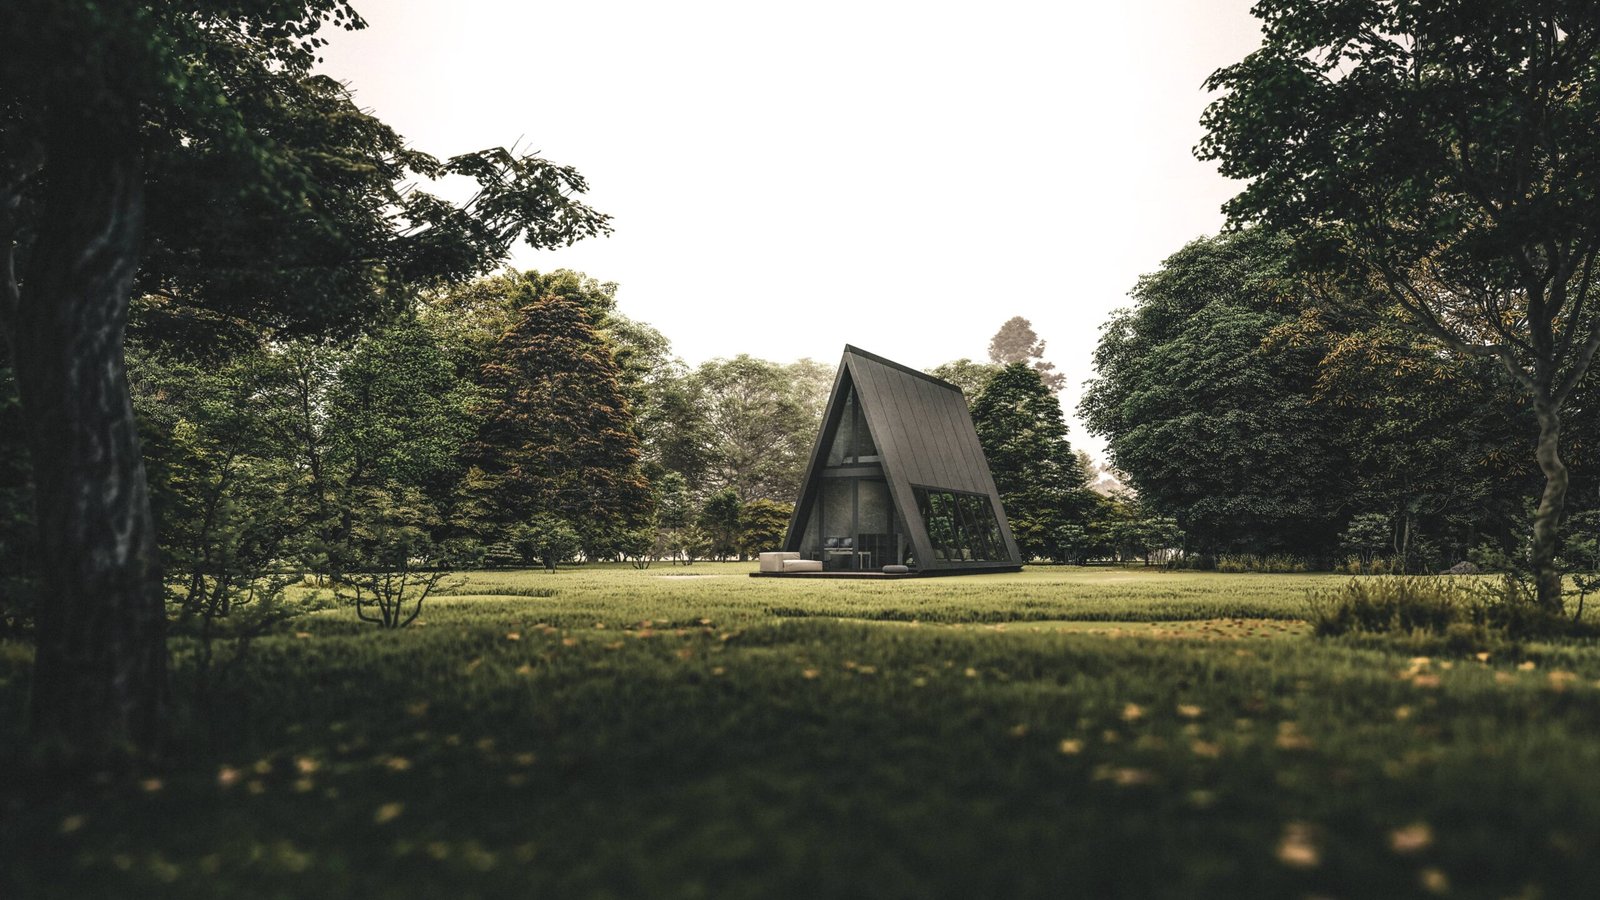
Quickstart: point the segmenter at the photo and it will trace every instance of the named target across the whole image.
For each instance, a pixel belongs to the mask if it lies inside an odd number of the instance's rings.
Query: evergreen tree
[[[962,358],[954,361],[947,362],[926,371],[930,375],[953,384],[962,390],[969,404],[981,393],[983,389],[1004,364],[997,363],[980,363],[967,358]]]
[[[793,504],[763,499],[758,499],[744,504],[739,514],[739,535],[741,558],[752,557],[761,552],[780,549],[793,514]]]
[[[740,517],[742,505],[737,493],[730,488],[724,488],[712,494],[704,501],[697,523],[711,543],[710,554],[719,559],[725,559],[740,552]]]
[[[1020,316],[1015,316],[1005,322],[991,339],[988,348],[991,363],[998,367],[1017,363],[1029,363],[1042,381],[1052,392],[1060,391],[1065,385],[1065,375],[1055,371],[1054,364],[1043,359],[1045,342],[1039,339],[1029,320]]]
[[[1067,428],[1058,398],[1025,361],[1017,361],[1002,368],[972,403],[973,422],[997,485],[1017,542],[1025,558],[1044,557],[1063,561],[1068,555],[1060,543],[1061,528],[1086,523],[1095,504],[1086,487],[1083,466],[1067,440]]]
[[[649,509],[649,488],[639,469],[640,453],[630,406],[621,387],[617,362],[582,305],[567,297],[547,294],[525,307],[519,321],[498,341],[492,360],[483,367],[484,421],[471,456],[483,475],[475,480],[491,525],[503,530],[542,514],[562,518],[586,536],[586,542],[641,522]]]

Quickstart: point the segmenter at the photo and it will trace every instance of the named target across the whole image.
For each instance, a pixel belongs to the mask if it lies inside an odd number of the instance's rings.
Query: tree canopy
[[[23,36],[0,60],[0,328],[7,340],[31,458],[44,603],[39,608],[33,721],[36,733],[68,752],[95,758],[158,744],[164,718],[163,577],[121,346],[133,296],[150,297],[146,326],[180,344],[182,334],[355,334],[376,317],[399,310],[423,286],[488,272],[518,240],[549,247],[606,231],[607,219],[574,198],[587,187],[576,170],[494,148],[441,161],[408,147],[394,131],[355,105],[346,87],[312,72],[325,25],[359,29],[364,23],[343,0],[119,4],[18,0],[0,7],[0,33]],[[449,175],[470,178],[478,190],[466,204],[450,203],[418,186]]]
[[[1086,487],[1086,475],[1067,438],[1067,428],[1058,398],[1028,363],[1019,360],[1000,369],[970,405],[974,426],[1002,500],[1015,537],[1025,559],[1042,557],[1063,561],[1070,557],[1061,533],[1064,527],[1085,525],[1095,504]]]
[[[1312,261],[1374,283],[1374,294],[1404,311],[1407,325],[1457,354],[1496,359],[1528,398],[1537,419],[1537,460],[1546,480],[1534,522],[1531,554],[1541,608],[1560,609],[1561,582],[1554,564],[1569,475],[1559,452],[1562,413],[1600,346],[1600,324],[1589,304],[1596,253],[1600,251],[1600,144],[1600,29],[1592,4],[1570,0],[1509,4],[1484,0],[1428,5],[1388,0],[1261,0],[1253,10],[1263,23],[1263,44],[1243,60],[1213,73],[1206,86],[1221,93],[1203,117],[1207,133],[1197,153],[1221,163],[1222,173],[1249,182],[1225,208],[1234,222],[1257,222],[1294,239]]]
[[[1157,273],[1143,277],[1132,293],[1136,306],[1116,314],[1105,326],[1095,354],[1096,373],[1079,408],[1090,430],[1107,438],[1110,457],[1147,505],[1176,517],[1200,552],[1316,552],[1319,532],[1328,534],[1344,503],[1343,437],[1338,425],[1312,404],[1318,355],[1309,349],[1286,347],[1279,353],[1263,349],[1263,341],[1297,314],[1283,243],[1258,231],[1193,242],[1166,261]]]

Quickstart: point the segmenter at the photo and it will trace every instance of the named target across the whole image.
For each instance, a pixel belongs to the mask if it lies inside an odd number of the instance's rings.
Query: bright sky
[[[620,285],[620,311],[658,327],[688,363],[745,352],[785,363],[805,355],[833,364],[847,342],[921,369],[962,356],[985,359],[987,339],[1013,314],[1030,318],[1051,359],[1072,380],[1062,399],[1071,417],[1101,324],[1138,279],[1189,240],[1221,228],[1220,206],[1237,188],[1193,157],[1207,74],[1255,49],[1259,33],[1246,0],[1131,0],[1109,3],[820,1],[806,3],[463,0],[355,0],[368,29],[334,36],[323,70],[353,85],[358,100],[426,151],[440,156],[513,143],[579,169],[590,181],[589,203],[614,216],[615,235],[556,251],[520,251],[512,262],[523,269],[573,268]],[[1073,421],[1072,442],[1100,456],[1100,444]]]

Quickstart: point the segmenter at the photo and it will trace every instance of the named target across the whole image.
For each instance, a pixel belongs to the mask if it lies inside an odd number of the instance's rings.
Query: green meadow
[[[342,607],[298,617],[256,641],[212,679],[203,707],[194,699],[191,646],[178,643],[173,677],[179,736],[165,768],[86,783],[45,780],[13,758],[0,785],[0,897],[649,897],[1600,897],[1600,651],[1592,641],[1506,646],[1490,653],[1420,654],[1414,645],[1312,637],[1306,592],[1343,583],[1342,576],[1245,575],[1043,566],[1012,575],[872,582],[750,579],[751,563],[470,573],[430,602],[413,628],[379,632]],[[0,644],[0,722],[6,755],[21,747],[30,650]]]

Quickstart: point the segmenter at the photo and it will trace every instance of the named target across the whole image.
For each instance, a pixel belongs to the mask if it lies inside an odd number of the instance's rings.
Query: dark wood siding
[[[1021,561],[962,392],[951,384],[853,347],[847,346],[822,432],[829,433],[838,412],[838,387],[847,378],[854,385],[869,429],[882,455],[884,471],[898,512],[903,518],[923,568],[993,567],[1006,564],[969,565],[936,564],[913,495],[913,486],[941,488],[987,495],[996,513],[1004,543],[1014,565]],[[809,482],[823,461],[814,457]],[[802,495],[809,495],[814,488],[808,483]],[[791,534],[791,544],[800,538]],[[819,441],[818,452],[826,452]]]

